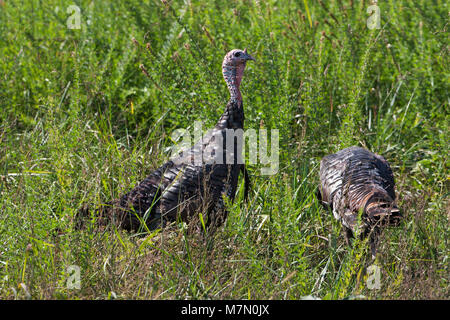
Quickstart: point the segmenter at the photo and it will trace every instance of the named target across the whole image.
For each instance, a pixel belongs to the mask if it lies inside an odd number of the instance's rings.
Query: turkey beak
[[[246,61],[251,60],[255,61],[255,60],[251,55],[247,53],[247,48],[244,49],[245,59]]]

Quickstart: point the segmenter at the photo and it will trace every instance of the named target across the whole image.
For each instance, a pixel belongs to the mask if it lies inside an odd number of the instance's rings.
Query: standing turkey
[[[168,222],[175,221],[179,216],[184,221],[195,214],[201,212],[207,212],[207,225],[220,226],[228,215],[222,199],[224,195],[229,197],[233,202],[237,188],[239,173],[243,171],[245,182],[245,197],[247,196],[249,179],[241,158],[242,144],[236,143],[237,137],[232,136],[232,143],[227,144],[226,140],[228,133],[243,129],[244,121],[244,113],[240,85],[247,61],[255,59],[245,50],[234,49],[225,55],[222,66],[222,72],[231,96],[222,115],[214,128],[191,148],[180,153],[153,172],[134,188],[119,199],[106,203],[95,210],[95,215],[99,224],[104,225],[112,223],[130,231],[138,231],[143,221],[150,230],[162,227]],[[82,227],[84,218],[89,217],[89,208],[85,206],[79,210],[77,218],[77,227]]]
[[[372,257],[375,257],[378,240],[382,225],[397,225],[401,217],[400,211],[395,204],[395,184],[392,171],[387,161],[381,156],[360,147],[353,146],[324,157],[320,164],[320,186],[317,192],[318,199],[324,207],[332,209],[334,217],[341,222],[345,229],[347,244],[359,227],[361,240],[369,235]],[[358,220],[361,211],[361,221]]]

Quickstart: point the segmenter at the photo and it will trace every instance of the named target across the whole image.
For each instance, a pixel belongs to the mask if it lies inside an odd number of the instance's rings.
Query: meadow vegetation
[[[0,0],[0,299],[300,299],[308,295],[323,299],[449,299],[449,146],[448,5],[446,1],[379,0],[381,29],[367,27],[369,1],[278,0],[186,1],[132,0],[126,1]],[[236,201],[229,204],[229,218],[208,243],[196,219],[188,225],[180,223],[144,236],[112,228],[74,230],[73,216],[84,203],[97,204],[117,197],[130,189],[168,159],[173,142],[171,135],[177,128],[191,129],[195,120],[203,121],[203,128],[211,128],[223,112],[229,96],[221,74],[221,61],[228,50],[245,47],[258,61],[248,64],[241,87],[245,111],[245,128],[279,129],[279,172],[272,176],[261,175],[261,164],[249,165],[252,187],[248,202],[244,202],[242,180]],[[376,260],[372,262],[364,240],[347,247],[340,224],[318,204],[315,194],[318,183],[318,166],[322,156],[352,145],[360,145],[384,156],[393,168],[399,205],[405,217],[400,226],[384,231]],[[368,288],[369,265],[380,267],[380,289]],[[79,289],[66,286],[72,264],[80,268],[81,284]],[[67,24],[75,12],[66,12],[72,4],[80,8],[80,29],[69,29]],[[149,76],[144,75],[139,65],[143,65]]]

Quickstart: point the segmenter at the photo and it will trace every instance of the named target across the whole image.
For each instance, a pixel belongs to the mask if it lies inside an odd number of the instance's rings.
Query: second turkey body
[[[361,239],[369,235],[372,255],[375,255],[380,226],[397,224],[401,216],[400,211],[395,203],[395,183],[393,173],[387,161],[381,156],[359,147],[354,146],[324,157],[320,164],[320,184],[317,194],[319,199],[324,206],[331,209],[335,218],[341,222],[346,231],[346,240],[354,236],[356,229],[360,227]]]
[[[160,227],[166,222],[175,221],[179,216],[184,222],[195,213],[203,212],[208,214],[208,225],[212,224],[217,226],[222,224],[227,214],[223,201],[223,195],[233,200],[237,191],[238,179],[240,172],[244,172],[246,193],[249,180],[241,158],[241,146],[237,143],[227,143],[227,136],[236,130],[243,129],[244,123],[244,115],[242,97],[240,91],[240,86],[246,62],[255,59],[244,50],[234,49],[225,56],[222,66],[222,72],[231,96],[224,112],[213,129],[209,132],[191,148],[182,152],[154,171],[133,189],[118,199],[108,202],[94,211],[100,224],[114,223],[127,230],[138,230],[144,220],[150,230]],[[89,209],[85,207],[79,210],[79,218],[89,216]]]

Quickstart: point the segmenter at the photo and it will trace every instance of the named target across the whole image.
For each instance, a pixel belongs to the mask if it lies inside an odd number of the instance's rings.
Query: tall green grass
[[[449,180],[448,11],[445,1],[380,1],[381,29],[367,29],[369,1],[197,1],[30,1],[0,1],[0,295],[1,299],[116,298],[147,299],[299,299],[305,296],[333,299],[366,297],[372,299],[413,299],[448,298]],[[280,171],[274,176],[262,176],[259,165],[249,166],[253,185],[248,203],[243,201],[243,185],[234,204],[228,203],[230,213],[224,226],[206,242],[199,223],[177,224],[143,238],[118,230],[73,230],[73,215],[83,203],[97,204],[122,195],[168,158],[174,129],[189,128],[196,119],[211,127],[223,111],[229,96],[220,69],[223,56],[229,49],[246,47],[258,62],[247,65],[242,87],[247,128],[280,130]],[[318,181],[318,165],[322,156],[356,143],[385,156],[392,165],[397,183],[398,203],[406,216],[400,227],[384,231],[376,262],[370,261],[364,241],[346,247],[339,223],[320,207],[314,195]],[[67,29],[68,7],[75,3],[81,10],[81,29]],[[367,267],[373,263],[381,269],[381,289],[369,289]],[[81,289],[71,289],[66,286],[71,264],[81,267]],[[147,70],[149,78],[142,73],[140,64]]]

